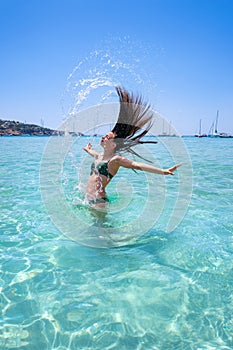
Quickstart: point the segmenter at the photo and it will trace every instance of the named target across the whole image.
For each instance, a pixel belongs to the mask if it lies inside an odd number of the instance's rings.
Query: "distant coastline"
[[[22,122],[11,120],[4,120],[0,119],[0,136],[21,136],[25,135],[34,136],[50,136],[55,135],[55,136],[59,135],[63,135],[64,133],[63,131],[59,131],[44,127],[33,124],[22,123]]]
[[[0,137],[3,136],[63,136],[67,135],[88,137],[93,136],[100,137],[102,136],[97,134],[91,135],[83,134],[80,132],[68,131],[60,130],[56,130],[34,124],[30,124],[12,120],[6,120],[0,119]],[[231,134],[220,133],[217,138],[233,138]],[[162,137],[179,137],[178,135],[170,135],[168,134],[164,135],[159,135],[155,136],[159,138]],[[180,135],[180,137],[191,137],[196,137],[196,135]],[[211,137],[210,135],[207,136]]]

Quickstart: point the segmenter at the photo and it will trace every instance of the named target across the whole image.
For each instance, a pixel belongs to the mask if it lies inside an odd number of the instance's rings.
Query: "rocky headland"
[[[42,136],[63,135],[64,133],[63,131],[59,131],[44,127],[33,124],[21,123],[23,122],[8,120],[4,120],[0,119],[0,136],[21,136],[25,135],[34,136]]]

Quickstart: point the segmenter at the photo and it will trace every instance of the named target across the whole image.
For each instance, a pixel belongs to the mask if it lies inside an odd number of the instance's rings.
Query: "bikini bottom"
[[[97,198],[94,200],[90,200],[88,201],[89,205],[93,205],[101,203],[105,204],[103,203],[108,203],[109,201],[109,199],[105,197],[103,198]]]

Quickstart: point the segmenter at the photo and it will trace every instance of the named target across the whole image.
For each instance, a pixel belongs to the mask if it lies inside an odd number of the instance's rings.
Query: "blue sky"
[[[137,65],[138,70],[143,72],[144,85],[128,84],[144,94],[157,111],[174,125],[177,130],[183,134],[193,134],[198,131],[199,119],[202,119],[203,131],[207,132],[219,109],[219,131],[233,132],[233,0],[146,0],[138,3],[130,0],[121,0],[113,2],[105,0],[92,1],[88,0],[0,0],[0,43],[1,47],[0,62],[0,118],[24,121],[39,124],[43,118],[47,127],[57,128],[62,120],[64,112],[61,103],[67,83],[67,78],[77,65],[95,50],[107,49],[113,53],[122,51],[122,62],[131,60],[131,54]],[[122,85],[127,88],[127,77],[122,76]],[[126,39],[127,51],[123,48],[122,41]],[[80,69],[79,78],[82,73]]]

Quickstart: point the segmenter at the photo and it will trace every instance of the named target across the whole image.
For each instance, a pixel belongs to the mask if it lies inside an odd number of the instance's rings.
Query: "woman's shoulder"
[[[117,164],[119,166],[127,166],[125,167],[131,166],[132,161],[124,157],[119,155],[115,155],[111,160],[111,162]]]
[[[116,163],[121,161],[124,157],[123,157],[119,155],[114,155],[111,159],[110,161],[114,163],[115,161]]]

